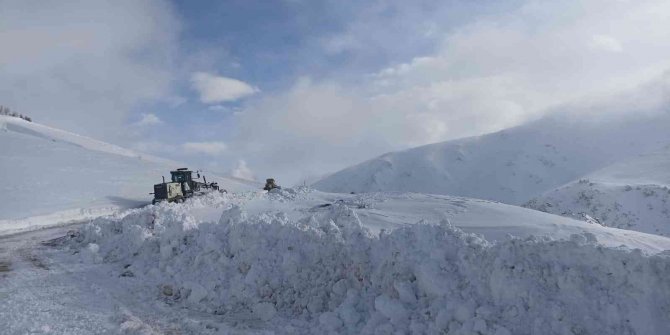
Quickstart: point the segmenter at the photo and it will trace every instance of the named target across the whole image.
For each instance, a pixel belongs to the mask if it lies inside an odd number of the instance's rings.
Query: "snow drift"
[[[144,285],[167,303],[239,320],[260,322],[273,331],[280,334],[312,333],[389,334],[393,333],[506,334],[664,334],[670,327],[670,254],[657,252],[670,247],[669,238],[602,227],[521,208],[461,198],[395,194],[351,195],[330,195],[302,189],[259,194],[215,195],[189,200],[185,205],[161,204],[107,218],[100,218],[85,226],[70,245],[84,262],[105,262],[117,265],[118,276],[137,279],[137,285]],[[508,230],[523,232],[525,226],[532,237],[491,239]],[[521,222],[528,213],[536,214],[537,224],[506,225],[515,219]],[[503,224],[478,224],[477,218],[500,219]],[[470,234],[461,229],[478,228],[482,235]],[[481,213],[497,209],[496,217]],[[418,215],[426,219],[420,222],[412,221]],[[547,236],[565,236],[557,241]]]
[[[3,174],[3,182],[0,186],[0,234],[60,222],[90,218],[111,213],[119,209],[144,205],[151,200],[152,185],[161,181],[160,177],[180,165],[170,161],[142,154],[117,146],[17,118],[0,116],[0,170]],[[218,181],[224,189],[249,189],[244,183],[223,178],[209,178],[214,181]]]

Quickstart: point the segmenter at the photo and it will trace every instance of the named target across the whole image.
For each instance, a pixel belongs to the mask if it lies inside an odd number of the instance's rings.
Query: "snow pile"
[[[421,333],[478,334],[664,334],[670,327],[670,254],[648,255],[638,250],[601,247],[593,233],[573,234],[569,240],[556,241],[546,238],[511,239],[492,243],[454,227],[446,220],[408,225],[374,235],[366,228],[360,213],[367,211],[336,202],[299,216],[281,211],[247,211],[246,200],[262,197],[259,201],[282,202],[272,197],[285,195],[308,198],[307,190],[285,190],[267,195],[227,195],[217,201],[213,196],[200,200],[217,210],[191,202],[184,205],[162,204],[132,211],[123,216],[98,219],[83,228],[74,245],[83,261],[116,263],[120,277],[139,277],[138,285],[146,285],[168,303],[239,320],[260,320],[277,333],[338,333],[361,334]],[[219,213],[218,220],[201,220],[213,212]]]
[[[304,200],[308,198],[307,194],[311,191],[308,187],[301,186],[296,188],[279,188],[273,189],[267,193],[267,199],[282,202],[290,202],[298,200]]]

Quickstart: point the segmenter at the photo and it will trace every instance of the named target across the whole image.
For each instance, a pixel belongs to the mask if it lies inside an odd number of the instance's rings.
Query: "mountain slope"
[[[578,180],[549,191],[527,203],[527,207],[550,213],[580,218],[586,215],[604,225],[614,227],[662,235],[670,237],[670,147],[663,150],[622,161],[590,174]]]
[[[142,154],[117,146],[42,125],[0,115],[0,170],[3,174],[3,181],[0,185],[0,231],[18,230],[37,225],[49,224],[110,213],[120,208],[136,207],[145,204],[151,200],[152,185],[160,181],[162,176],[178,166],[174,162]],[[246,185],[241,182],[210,176],[210,180],[219,182],[224,189],[247,189]]]
[[[387,154],[333,174],[312,185],[319,190],[336,192],[402,191],[457,195],[499,201],[512,204],[521,204],[547,191],[625,158],[656,149],[670,143],[670,133],[666,130],[670,121],[670,112],[622,116],[604,121],[597,117],[580,117],[560,115],[545,118],[525,125],[486,135],[434,144]]]

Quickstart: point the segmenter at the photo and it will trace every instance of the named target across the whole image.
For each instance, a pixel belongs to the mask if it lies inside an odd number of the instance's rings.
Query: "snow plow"
[[[151,204],[155,204],[162,201],[173,202],[182,202],[186,199],[194,196],[206,193],[208,191],[215,191],[226,192],[225,190],[221,190],[216,182],[207,183],[206,177],[203,174],[203,183],[194,179],[200,179],[200,173],[196,170],[196,177],[193,178],[193,171],[189,170],[186,168],[179,168],[173,171],[170,171],[171,177],[171,182],[166,182],[163,176],[163,183],[155,184],[153,193],[154,197]]]
[[[267,179],[266,178],[266,183],[263,189],[263,190],[270,191],[274,189],[281,189],[281,187],[276,184],[275,179],[271,178]]]

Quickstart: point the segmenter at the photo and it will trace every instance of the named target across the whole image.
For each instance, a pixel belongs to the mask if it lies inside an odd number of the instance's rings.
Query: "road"
[[[0,333],[5,334],[254,334],[265,333],[260,330],[244,329],[219,316],[200,313],[169,305],[160,299],[158,289],[144,285],[136,278],[119,276],[122,271],[117,265],[82,263],[76,251],[57,243],[65,237],[69,231],[78,228],[82,223],[0,237]]]

